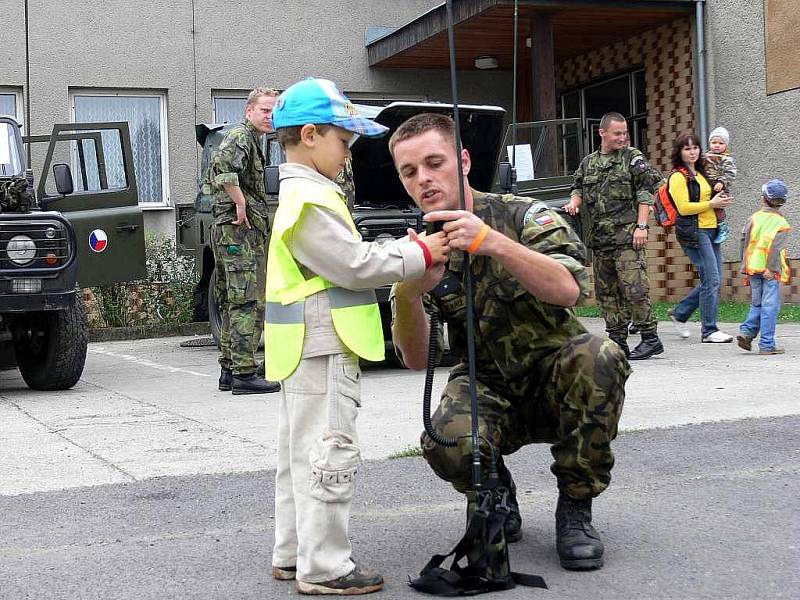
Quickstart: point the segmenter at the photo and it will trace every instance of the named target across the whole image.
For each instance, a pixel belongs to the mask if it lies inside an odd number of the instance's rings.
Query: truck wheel
[[[210,276],[207,289],[207,296],[208,318],[213,339],[219,348],[222,325],[222,318],[221,311],[216,301],[214,290],[216,285],[216,269],[214,269]]]
[[[73,304],[65,310],[31,313],[17,319],[14,327],[13,338],[18,367],[24,380],[29,387],[36,390],[64,390],[73,387],[79,380],[84,368],[87,352],[88,328],[83,300],[77,292]]]
[[[208,301],[209,283],[207,279],[201,279],[196,285],[193,292],[192,311],[193,309],[192,318],[193,322],[203,322],[209,320]]]

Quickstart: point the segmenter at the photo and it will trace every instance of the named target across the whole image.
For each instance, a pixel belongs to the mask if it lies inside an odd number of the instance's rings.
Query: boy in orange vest
[[[747,319],[740,327],[740,333],[737,337],[738,346],[747,351],[751,350],[751,342],[760,333],[759,354],[764,355],[784,354],[785,350],[776,346],[774,337],[777,318],[780,308],[781,283],[788,283],[790,276],[786,245],[791,226],[779,211],[789,195],[785,182],[775,178],[762,186],[761,209],[751,216],[743,232],[743,256],[742,271],[745,275],[745,285],[750,285],[752,301]]]

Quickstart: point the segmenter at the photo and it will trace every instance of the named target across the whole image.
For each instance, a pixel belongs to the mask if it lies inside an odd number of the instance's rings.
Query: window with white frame
[[[212,120],[214,124],[231,123],[239,123],[244,120],[245,106],[248,94],[247,92],[215,92],[212,97],[213,111]]]
[[[14,117],[19,120],[22,116],[22,112],[21,91],[14,88],[10,88],[0,87],[0,115],[9,115]]]
[[[156,207],[169,205],[168,185],[166,95],[162,92],[140,92],[93,90],[75,91],[71,94],[74,122],[93,122],[124,121],[128,122],[134,159],[134,167],[138,189],[139,203],[142,207]],[[110,163],[123,164],[112,156]]]

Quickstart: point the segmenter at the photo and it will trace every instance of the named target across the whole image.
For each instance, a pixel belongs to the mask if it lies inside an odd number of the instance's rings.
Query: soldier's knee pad
[[[310,471],[309,492],[311,496],[323,502],[330,503],[348,502],[352,499],[355,491],[355,480],[360,460],[360,448],[354,444],[353,438],[341,431],[329,431],[316,441],[309,454],[310,464]]]

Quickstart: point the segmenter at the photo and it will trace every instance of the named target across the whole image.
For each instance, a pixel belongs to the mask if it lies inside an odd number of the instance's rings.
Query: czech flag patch
[[[103,252],[108,246],[108,238],[106,232],[101,229],[94,229],[89,236],[89,245],[91,250],[98,253]]]
[[[535,222],[541,226],[549,225],[550,224],[554,222],[554,219],[549,215],[544,215],[540,217],[535,219]]]

